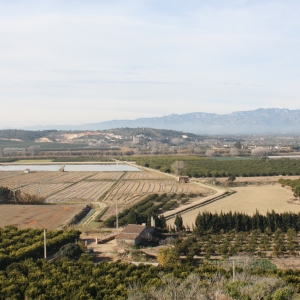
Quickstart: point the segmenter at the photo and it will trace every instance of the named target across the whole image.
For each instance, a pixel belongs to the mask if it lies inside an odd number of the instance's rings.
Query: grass
[[[102,216],[105,214],[109,207],[106,207],[103,209],[102,210],[95,218],[95,222],[99,222]]]

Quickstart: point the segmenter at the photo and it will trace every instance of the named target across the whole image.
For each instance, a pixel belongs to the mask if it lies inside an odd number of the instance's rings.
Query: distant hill
[[[21,145],[20,142],[28,142],[49,143],[56,142],[57,140],[61,141],[67,135],[73,135],[79,134],[78,138],[82,140],[89,139],[99,140],[103,139],[103,135],[91,134],[84,130],[81,131],[77,130],[72,132],[63,130],[60,131],[56,130],[42,130],[34,131],[26,130],[7,129],[3,130],[0,130],[0,147],[4,145],[9,146]],[[108,137],[111,133],[115,136],[121,136],[123,140],[132,140],[132,136],[140,136],[148,139],[149,140],[155,140],[168,143],[173,139],[179,138],[180,139],[184,138],[186,142],[205,140],[204,136],[186,132],[163,129],[156,129],[143,127],[141,128],[127,128],[106,129],[101,132]],[[72,142],[78,142],[76,136]],[[70,142],[70,140],[64,140],[64,142]],[[83,144],[80,140],[79,144]]]
[[[144,127],[160,129],[168,129],[193,133],[198,134],[226,134],[249,133],[300,133],[300,110],[295,110],[272,108],[265,109],[260,108],[252,111],[240,111],[227,114],[204,113],[200,112],[191,113],[178,115],[179,114],[172,114],[167,116],[150,118],[141,118],[133,120],[115,120],[97,123],[88,124],[77,126],[69,126],[65,125],[59,126],[38,126],[27,128],[33,130],[53,129],[64,130],[102,130],[116,128],[128,127],[133,128]]]

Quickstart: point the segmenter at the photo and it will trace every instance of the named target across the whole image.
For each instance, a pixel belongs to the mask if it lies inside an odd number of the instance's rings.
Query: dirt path
[[[173,210],[165,212],[163,214],[166,218],[172,216],[176,214],[182,213],[184,211],[199,205],[215,198],[219,197],[223,195],[227,192],[227,189],[219,187],[209,186],[209,187],[208,186],[201,183],[193,183],[191,184],[195,184],[207,189],[207,188],[209,188],[214,191],[215,193],[206,197],[201,198],[198,200],[193,201],[193,203],[181,206]]]

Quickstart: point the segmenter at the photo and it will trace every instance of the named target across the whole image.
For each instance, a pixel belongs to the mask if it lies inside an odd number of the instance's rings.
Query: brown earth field
[[[67,223],[71,219],[80,211],[86,206],[84,204],[72,205],[8,205],[4,204],[0,206],[0,228],[8,225],[12,225],[21,228],[25,228],[30,227],[34,229],[43,228],[51,230],[56,229]]]
[[[300,207],[294,199],[291,189],[286,187],[281,187],[278,183],[273,185],[253,185],[242,187],[230,188],[236,192],[236,193],[211,203],[182,214],[183,221],[184,225],[188,225],[191,227],[195,222],[195,220],[198,214],[204,211],[208,211],[213,213],[218,212],[218,213],[223,212],[236,211],[245,213],[251,215],[257,210],[262,214],[266,214],[268,210],[270,212],[273,210],[278,213],[289,212],[300,213]],[[174,218],[167,220],[168,225],[174,226]],[[287,202],[289,201],[294,203],[292,204]]]

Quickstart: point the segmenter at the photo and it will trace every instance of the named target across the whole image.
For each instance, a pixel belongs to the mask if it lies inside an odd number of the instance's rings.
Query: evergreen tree
[[[180,214],[176,215],[174,223],[176,227],[177,232],[178,231],[182,231],[183,229],[183,220]]]

